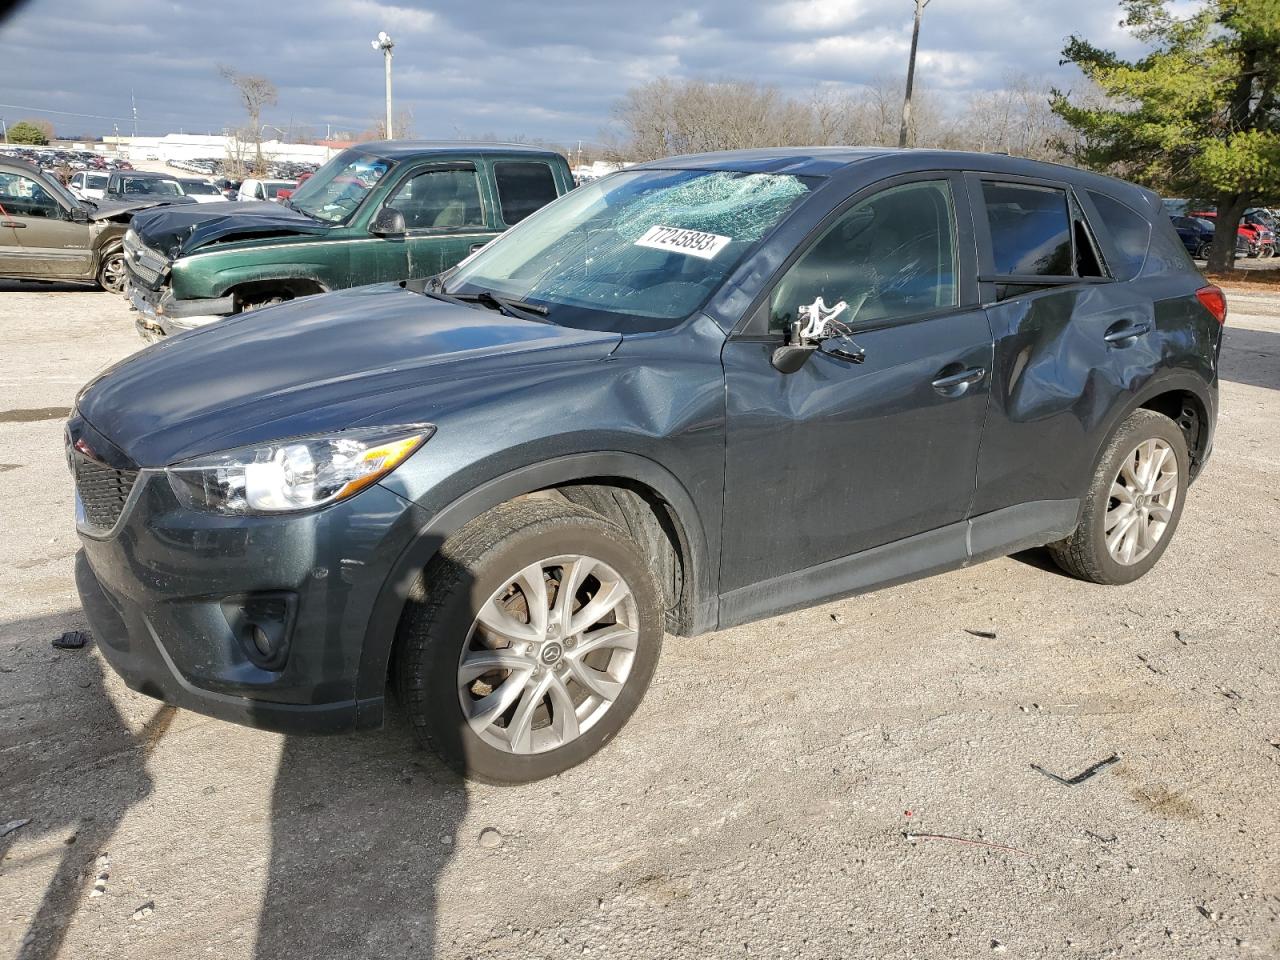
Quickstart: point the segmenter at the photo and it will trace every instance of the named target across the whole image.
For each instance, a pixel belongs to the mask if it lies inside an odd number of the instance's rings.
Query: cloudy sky
[[[0,113],[9,123],[24,116],[45,116],[62,132],[110,132],[115,117],[127,133],[131,90],[136,98],[140,133],[215,132],[242,121],[237,101],[216,70],[219,64],[268,77],[279,87],[279,104],[263,117],[272,124],[366,130],[382,108],[382,63],[368,42],[382,29],[395,38],[394,80],[397,109],[409,109],[419,136],[522,135],[564,142],[598,139],[617,98],[629,87],[662,75],[753,78],[799,94],[821,84],[857,86],[903,75],[910,35],[912,0],[439,0],[395,4],[378,0],[229,0],[190,2],[175,0],[28,0],[0,24]],[[998,85],[1012,73],[1048,76],[1069,85],[1073,75],[1057,63],[1064,40],[1075,31],[1128,54],[1137,48],[1121,29],[1117,0],[933,0],[926,11],[917,76],[946,104]]]

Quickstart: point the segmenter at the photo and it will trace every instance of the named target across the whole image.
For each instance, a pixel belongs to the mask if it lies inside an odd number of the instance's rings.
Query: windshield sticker
[[[732,241],[730,237],[693,230],[654,225],[638,239],[634,241],[634,245],[673,252],[677,252],[707,260],[711,260],[726,246]]]

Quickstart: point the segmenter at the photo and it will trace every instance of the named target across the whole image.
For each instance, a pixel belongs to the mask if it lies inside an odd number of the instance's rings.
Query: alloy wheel
[[[461,651],[457,675],[459,700],[466,723],[485,743],[510,753],[531,754],[557,749],[575,740],[599,721],[622,693],[635,660],[639,634],[638,606],[629,585],[611,566],[591,557],[565,554],[528,565],[494,592],[480,608]]]
[[[102,287],[111,292],[120,292],[123,287],[125,276],[125,262],[123,253],[117,252],[109,255],[102,264],[99,274],[99,281]]]
[[[1122,565],[1136,564],[1149,555],[1164,535],[1173,516],[1179,485],[1177,457],[1170,445],[1161,438],[1143,440],[1125,459],[1111,486],[1104,528],[1106,547],[1112,559]]]

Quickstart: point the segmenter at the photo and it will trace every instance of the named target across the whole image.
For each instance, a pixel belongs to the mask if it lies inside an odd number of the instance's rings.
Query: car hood
[[[153,211],[133,219],[133,229],[144,244],[172,258],[188,254],[212,242],[229,238],[311,234],[324,234],[330,227],[281,204],[267,201],[223,201],[210,203],[193,203],[188,206]]]
[[[547,364],[603,361],[618,344],[620,335],[510,318],[491,310],[444,303],[390,283],[314,296],[244,314],[162,341],[111,367],[87,385],[77,399],[77,413],[139,465],[157,467],[237,446],[376,423],[380,414],[393,407],[414,409],[414,421],[430,422],[450,393],[461,390],[464,382],[483,393],[487,377],[496,392],[510,390],[521,378],[538,378]]]
[[[102,199],[92,199],[92,205],[88,210],[90,218],[95,221],[109,221],[128,222],[136,213],[146,210],[150,210],[176,203],[182,205],[190,204],[190,198],[182,197],[152,198],[126,201]]]

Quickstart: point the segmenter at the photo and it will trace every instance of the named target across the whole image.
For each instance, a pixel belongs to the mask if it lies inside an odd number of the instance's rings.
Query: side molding
[[[726,593],[720,599],[719,627],[723,629],[815,604],[922,578],[1067,537],[1078,521],[1079,499],[1023,503],[788,574]]]

